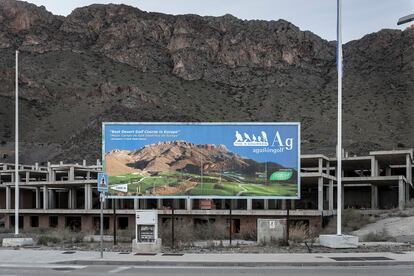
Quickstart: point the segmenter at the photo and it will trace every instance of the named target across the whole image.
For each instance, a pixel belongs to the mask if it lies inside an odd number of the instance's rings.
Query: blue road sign
[[[98,191],[102,193],[107,193],[108,191],[108,178],[107,174],[103,173],[98,173],[98,183],[97,188],[98,186]]]

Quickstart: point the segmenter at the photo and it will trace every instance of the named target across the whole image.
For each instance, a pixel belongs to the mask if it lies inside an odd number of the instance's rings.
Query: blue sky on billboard
[[[253,1],[249,0],[173,0],[77,0],[67,1],[45,0],[29,0],[27,1],[39,5],[43,5],[51,12],[61,15],[68,15],[75,8],[96,3],[121,3],[137,7],[145,11],[173,14],[186,14],[190,13],[202,15],[219,16],[226,14],[231,14],[242,19],[248,19],[273,20],[284,19],[291,22],[303,30],[309,30],[327,40],[336,40],[336,0],[257,0]],[[343,36],[344,42],[360,38],[369,33],[376,32],[384,28],[403,29],[408,26],[396,26],[398,18],[414,12],[414,0],[400,0],[396,1],[386,0],[343,0]]]
[[[218,145],[224,145],[228,150],[241,156],[261,162],[274,162],[290,168],[297,168],[299,150],[298,145],[298,125],[294,124],[280,125],[257,124],[241,125],[233,125],[231,123],[214,125],[174,124],[149,125],[143,124],[105,124],[104,149],[105,153],[115,150],[137,150],[147,145],[159,142],[174,141],[181,140],[199,145],[213,144]],[[136,140],[128,140],[124,137],[129,134],[133,134]]]

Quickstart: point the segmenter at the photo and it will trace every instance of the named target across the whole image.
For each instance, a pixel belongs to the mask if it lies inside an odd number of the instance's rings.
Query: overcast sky
[[[65,1],[47,0],[27,0],[37,5],[43,5],[54,14],[67,15],[75,8],[97,3],[122,3],[137,7],[142,10],[172,14],[185,14],[189,13],[203,15],[220,16],[226,14],[231,14],[242,19],[254,19],[273,20],[284,19],[291,22],[303,30],[310,30],[326,40],[336,40],[336,0],[118,0],[69,0]],[[414,13],[414,0],[343,0],[343,41],[347,41],[360,38],[366,34],[378,31],[384,28],[398,29],[396,23],[399,18],[408,14]],[[401,29],[408,27],[402,25]]]

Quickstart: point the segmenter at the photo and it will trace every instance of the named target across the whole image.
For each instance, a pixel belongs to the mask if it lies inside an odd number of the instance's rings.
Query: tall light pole
[[[338,104],[337,127],[337,136],[338,134],[337,143],[337,205],[337,235],[342,235],[342,74],[343,69],[342,64],[342,0],[337,0],[337,62],[338,84]]]
[[[414,21],[414,14],[411,14],[400,18],[397,23],[397,25],[400,25],[411,22],[412,21]]]
[[[342,0],[337,0],[337,63],[338,85],[338,110],[337,118],[338,116],[337,125],[337,147],[336,151],[337,159],[336,177],[337,181],[337,231],[336,235],[320,235],[319,239],[321,246],[332,248],[357,248],[359,240],[357,236],[347,235],[342,234],[342,184],[342,84],[343,70],[342,61],[343,57],[342,44]]]
[[[18,143],[19,133],[19,129],[18,106],[18,57],[19,51],[16,51],[15,70],[16,70],[15,75],[15,235],[19,235],[19,154],[18,149],[19,151]]]

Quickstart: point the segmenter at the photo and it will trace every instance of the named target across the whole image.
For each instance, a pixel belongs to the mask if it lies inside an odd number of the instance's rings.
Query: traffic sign
[[[108,178],[107,174],[103,173],[98,173],[98,191],[102,193],[107,193],[108,191]]]

